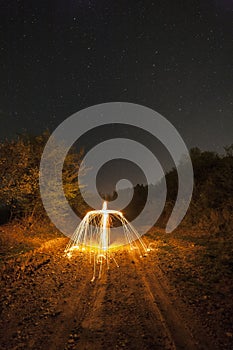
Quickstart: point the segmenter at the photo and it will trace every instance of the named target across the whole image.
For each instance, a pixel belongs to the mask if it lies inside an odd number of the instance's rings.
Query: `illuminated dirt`
[[[22,349],[48,350],[85,349],[89,350],[128,349],[132,350],[155,349],[216,349],[231,349],[232,343],[230,321],[216,313],[216,305],[227,311],[231,301],[224,301],[224,297],[218,298],[217,293],[213,298],[203,289],[200,295],[190,294],[190,278],[184,281],[184,273],[193,259],[202,253],[203,247],[199,246],[195,247],[185,241],[165,238],[160,235],[156,240],[146,239],[147,243],[153,242],[155,248],[152,254],[140,259],[135,253],[120,249],[115,256],[122,262],[119,268],[112,262],[109,270],[104,270],[102,277],[91,283],[93,268],[89,261],[89,255],[82,252],[70,260],[63,256],[67,238],[56,238],[29,252],[7,256],[5,251],[1,265],[1,302],[2,308],[0,328],[0,349],[15,350]],[[190,264],[191,273],[196,272]]]

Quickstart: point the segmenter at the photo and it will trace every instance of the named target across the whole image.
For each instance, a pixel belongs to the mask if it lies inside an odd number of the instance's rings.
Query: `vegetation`
[[[197,227],[201,229],[206,229],[212,232],[229,231],[233,228],[233,219],[232,215],[233,209],[233,175],[233,145],[225,148],[225,155],[221,156],[214,152],[202,151],[200,149],[196,148],[191,149],[190,154],[192,160],[194,171],[194,190],[191,204],[187,214],[183,222],[183,226],[190,227]],[[172,204],[174,202],[176,194],[172,189],[177,188],[177,180],[176,171],[172,170],[166,177],[168,189],[168,204]]]
[[[192,160],[194,171],[194,190],[191,204],[187,214],[182,223],[184,227],[204,229],[208,229],[211,232],[230,232],[233,227],[233,219],[232,215],[233,209],[233,144],[225,148],[225,155],[220,155],[214,152],[202,151],[197,148],[191,149],[190,154]],[[32,225],[35,218],[40,221],[46,219],[46,214],[44,210],[40,196],[39,185],[39,168],[41,156],[45,145],[49,137],[49,133],[46,132],[39,136],[33,137],[26,135],[21,135],[17,139],[0,143],[0,171],[1,175],[0,192],[0,200],[1,206],[10,208],[12,218],[19,218],[24,221],[28,225]],[[80,184],[78,178],[78,174],[82,157],[82,152],[77,152],[73,147],[67,155],[63,168],[63,186],[66,197],[72,207],[82,214],[85,206],[80,195]],[[173,169],[166,174],[167,192],[167,199],[165,207],[158,223],[160,227],[164,227],[167,221],[176,200],[178,180],[176,169]],[[129,219],[135,218],[143,208],[146,201],[148,190],[146,186],[138,185],[135,188],[133,199],[126,209]],[[52,163],[55,168],[58,160],[55,158]],[[159,185],[155,190],[155,197],[159,192]],[[106,200],[117,197],[115,193]],[[47,176],[50,181],[54,181],[52,177]],[[54,153],[48,156],[54,159]],[[59,150],[56,150],[59,159]]]
[[[225,155],[219,155],[215,152],[203,151],[197,148],[191,149],[190,154],[194,170],[194,187],[192,199],[189,209],[181,224],[182,228],[192,228],[206,230],[213,233],[226,232],[231,232],[233,228],[233,149],[233,145],[225,148]],[[166,174],[167,194],[167,198],[164,210],[159,220],[156,225],[161,227],[165,227],[174,205],[176,199],[178,188],[178,178],[176,169],[174,168]],[[146,202],[147,190],[146,186],[137,186],[134,193],[135,201],[130,207],[130,212],[137,212],[140,207]],[[153,188],[156,200],[159,200],[160,192],[160,184]]]
[[[45,145],[49,137],[49,133],[46,132],[39,136],[33,137],[26,135],[21,135],[15,140],[7,141],[0,143],[0,171],[1,175],[0,192],[0,200],[1,206],[10,208],[11,213],[11,217],[19,219],[28,225],[32,225],[36,220],[39,221],[46,219],[46,214],[43,207],[40,195],[39,184],[39,169],[41,156]],[[71,149],[66,158],[63,168],[63,186],[66,197],[72,206],[76,206],[80,200],[80,186],[78,178],[78,172],[80,168],[81,156],[81,152],[77,153],[74,149]],[[53,167],[56,167],[56,158],[51,163]],[[48,156],[53,158],[53,153]],[[60,152],[56,148],[56,152]]]

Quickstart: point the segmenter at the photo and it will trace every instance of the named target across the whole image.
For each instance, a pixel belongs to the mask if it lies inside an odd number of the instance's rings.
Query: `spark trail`
[[[145,245],[145,244],[137,231],[123,215],[122,212],[115,210],[109,210],[107,207],[107,202],[105,201],[101,210],[94,210],[88,212],[74,232],[65,250],[66,256],[70,259],[74,253],[87,251],[90,255],[90,262],[93,263],[93,276],[92,281],[94,281],[96,277],[101,278],[104,263],[109,270],[111,260],[115,263],[118,268],[119,266],[114,256],[114,251],[121,246],[125,246],[130,251],[137,251],[140,257],[145,256],[151,249]],[[120,236],[120,241],[117,243],[112,242],[111,234],[113,229],[117,230]]]

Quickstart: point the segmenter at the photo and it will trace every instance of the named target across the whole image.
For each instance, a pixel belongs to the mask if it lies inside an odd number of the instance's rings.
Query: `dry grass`
[[[50,240],[56,238],[63,236],[51,225],[34,225],[33,228],[26,228],[18,223],[11,223],[6,225],[0,226],[0,261],[5,260],[10,258],[19,256],[35,249],[40,248],[44,244]]]

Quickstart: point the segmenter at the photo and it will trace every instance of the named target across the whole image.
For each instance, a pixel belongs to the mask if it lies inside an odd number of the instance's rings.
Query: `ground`
[[[0,349],[5,350],[31,349],[40,350],[93,349],[97,350],[114,349],[132,349],[136,350],[153,349],[189,349],[233,349],[232,313],[233,307],[232,259],[232,241],[230,237],[212,236],[202,232],[178,231],[172,235],[155,228],[145,239],[146,244],[152,243],[153,250],[146,256],[141,258],[135,253],[122,249],[114,253],[119,267],[112,260],[109,271],[105,268],[101,278],[91,282],[93,267],[89,261],[89,257],[85,252],[81,253],[69,260],[63,253],[68,239],[53,232],[41,234],[12,225],[0,226],[1,242],[1,292]]]

